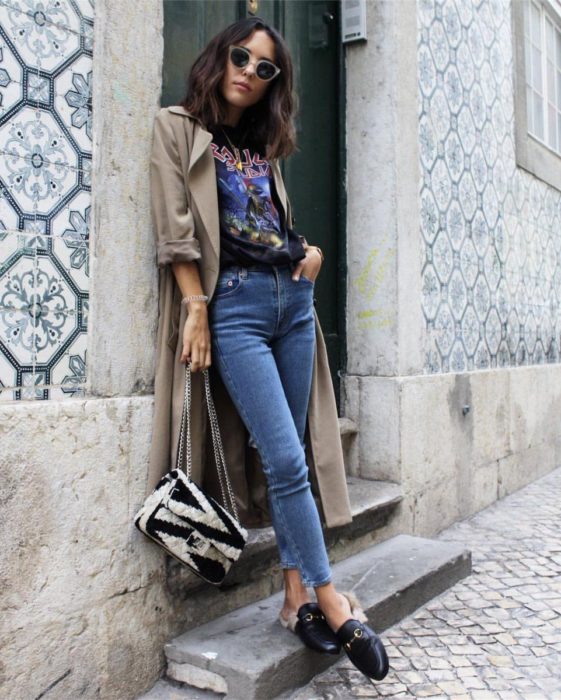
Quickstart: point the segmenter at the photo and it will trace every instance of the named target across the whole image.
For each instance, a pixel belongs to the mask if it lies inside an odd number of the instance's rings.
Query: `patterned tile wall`
[[[86,338],[88,318],[89,257],[89,231],[91,204],[92,105],[93,0],[0,0],[0,402],[24,399],[55,399],[83,396],[86,373]]]
[[[510,0],[417,0],[420,164],[422,177],[420,200],[423,251],[422,304],[427,330],[425,373],[448,372],[558,362],[561,349],[561,193],[515,165],[514,129],[513,56]]]

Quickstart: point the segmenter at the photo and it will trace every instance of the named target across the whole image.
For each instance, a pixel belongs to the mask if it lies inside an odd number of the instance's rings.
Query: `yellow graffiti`
[[[372,302],[376,296],[387,274],[390,263],[395,254],[395,249],[385,249],[378,247],[372,249],[358,275],[354,283],[360,295],[368,302]],[[364,328],[372,327],[379,328],[386,327],[393,324],[393,317],[389,316],[386,310],[379,307],[375,307],[358,312],[359,327]]]

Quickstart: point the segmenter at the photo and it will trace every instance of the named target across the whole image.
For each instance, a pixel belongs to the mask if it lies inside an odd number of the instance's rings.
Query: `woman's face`
[[[275,45],[270,36],[264,30],[256,30],[247,38],[235,44],[244,47],[251,53],[250,63],[243,68],[235,67],[227,57],[225,72],[220,86],[222,94],[228,105],[229,114],[228,121],[236,124],[244,110],[260,101],[266,93],[270,83],[260,80],[255,74],[255,64],[258,60],[265,59],[275,63]]]

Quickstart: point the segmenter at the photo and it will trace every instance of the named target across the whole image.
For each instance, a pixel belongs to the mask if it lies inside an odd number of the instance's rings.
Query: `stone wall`
[[[402,484],[406,495],[396,529],[429,536],[542,475],[558,464],[561,433],[561,398],[558,391],[561,281],[560,192],[516,166],[514,145],[513,68],[513,30],[510,3],[466,0],[406,0],[396,3],[373,0],[367,3],[368,42],[348,45],[347,54],[347,95],[348,287],[347,312],[348,372],[344,379],[343,413],[360,425],[352,472],[368,478],[388,479]]]
[[[152,685],[163,667],[163,643],[188,625],[188,608],[168,594],[164,554],[149,545],[133,525],[133,516],[144,498],[152,423],[154,359],[158,308],[155,250],[150,221],[147,170],[153,118],[159,106],[163,49],[161,3],[146,0],[134,3],[95,0],[95,20],[90,0],[45,3],[35,0],[1,0],[0,5],[0,181],[0,380],[3,386],[0,408],[0,503],[4,525],[0,530],[0,637],[3,643],[0,664],[0,696],[4,698],[97,698],[121,700],[133,698]]]

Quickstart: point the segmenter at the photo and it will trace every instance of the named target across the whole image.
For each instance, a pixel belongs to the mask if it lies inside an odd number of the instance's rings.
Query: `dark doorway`
[[[337,398],[339,402],[339,372],[345,368],[345,279],[344,190],[343,183],[344,163],[343,50],[340,40],[339,2],[335,0],[164,0],[164,57],[162,106],[176,104],[183,99],[188,71],[194,59],[214,34],[235,20],[251,14],[261,17],[281,31],[289,46],[295,67],[295,90],[300,104],[296,122],[299,151],[281,166],[293,209],[296,230],[324,250],[325,260],[316,284],[316,307],[326,342]]]

